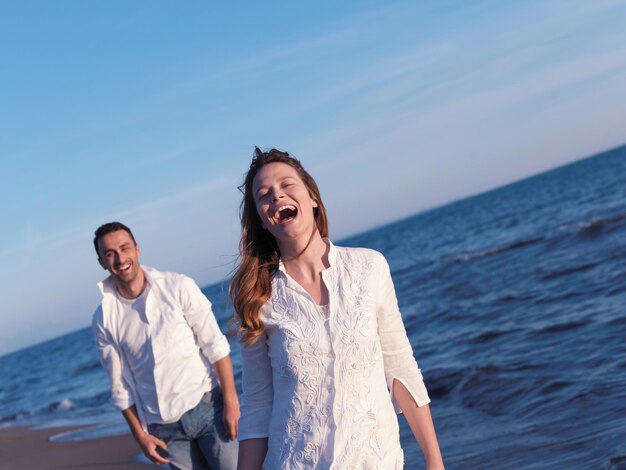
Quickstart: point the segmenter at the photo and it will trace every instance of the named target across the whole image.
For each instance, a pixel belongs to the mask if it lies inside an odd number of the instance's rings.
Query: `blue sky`
[[[99,298],[95,283],[103,277],[91,244],[93,230],[104,221],[121,220],[133,228],[143,251],[142,263],[189,274],[202,285],[224,278],[233,267],[238,241],[238,188],[255,146],[283,148],[298,156],[317,179],[329,211],[332,237],[336,239],[626,143],[626,50],[626,1],[468,1],[258,2],[62,1],[4,2],[0,5],[0,134],[1,170],[0,293],[0,354],[88,325]]]

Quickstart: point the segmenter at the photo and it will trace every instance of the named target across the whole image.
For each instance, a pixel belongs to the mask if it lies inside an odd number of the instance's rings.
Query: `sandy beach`
[[[49,437],[62,432],[77,428],[32,429],[26,428],[9,428],[0,430],[0,468],[5,470],[84,469],[113,470],[144,470],[148,468],[162,468],[139,462],[136,457],[141,451],[130,434],[73,442],[50,442]]]

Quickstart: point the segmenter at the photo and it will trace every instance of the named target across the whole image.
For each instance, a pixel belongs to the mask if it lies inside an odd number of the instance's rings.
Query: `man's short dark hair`
[[[98,255],[98,259],[100,259],[100,255],[98,247],[98,240],[107,234],[113,232],[117,231],[122,230],[126,231],[130,236],[134,244],[136,245],[136,242],[131,230],[125,225],[120,222],[112,222],[106,223],[97,228],[95,232],[95,236],[93,241],[95,250]]]

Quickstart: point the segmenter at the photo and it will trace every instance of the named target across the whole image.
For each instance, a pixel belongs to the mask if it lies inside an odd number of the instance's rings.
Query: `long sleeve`
[[[383,356],[385,376],[392,398],[396,412],[400,412],[400,408],[393,396],[393,383],[394,379],[401,381],[410,393],[418,406],[422,406],[430,402],[426,388],[424,384],[421,372],[413,355],[413,351],[406,332],[399,309],[394,287],[388,264],[384,257],[379,254],[379,284],[380,294],[377,312],[378,328]]]
[[[220,329],[212,310],[211,303],[201,291],[195,282],[189,277],[184,276],[180,286],[180,302],[183,309],[186,320],[194,333],[197,343],[206,359],[212,364],[225,357],[230,353],[230,346],[227,339]]]
[[[242,385],[243,393],[241,397],[241,417],[239,423],[239,440],[269,437],[269,428],[273,405],[273,381],[271,364],[268,352],[267,338],[264,333],[252,346],[243,346],[241,350],[242,358]]]
[[[102,308],[100,307],[94,315],[92,325],[92,330],[95,342],[100,354],[100,361],[106,372],[110,380],[112,395],[111,401],[118,409],[122,410],[126,409],[135,404],[131,388],[124,377],[124,368],[123,361],[117,346],[112,339],[110,334],[104,327],[102,323]]]

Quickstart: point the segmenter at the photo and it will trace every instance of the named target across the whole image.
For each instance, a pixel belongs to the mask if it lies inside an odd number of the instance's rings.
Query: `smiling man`
[[[111,274],[99,284],[103,299],[93,318],[93,332],[103,365],[110,378],[113,404],[121,411],[144,454],[155,464],[169,464],[172,469],[235,469],[237,462],[237,425],[239,417],[239,403],[235,387],[228,341],[219,328],[209,302],[192,279],[181,274],[162,272],[139,264],[140,249],[130,229],[122,223],[112,222],[100,226],[95,232],[94,245],[100,265]]]

